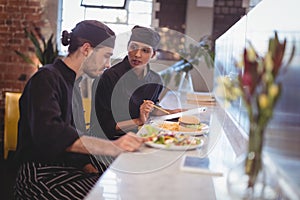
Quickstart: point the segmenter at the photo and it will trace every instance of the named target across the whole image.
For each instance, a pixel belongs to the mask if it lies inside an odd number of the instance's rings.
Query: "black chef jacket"
[[[62,60],[58,59],[52,64],[47,65],[40,68],[27,83],[19,102],[20,110],[20,117],[18,127],[18,142],[15,159],[20,162],[26,162],[28,161],[49,164],[59,164],[81,168],[86,164],[90,162],[88,155],[66,152],[66,148],[75,142],[85,132],[81,132],[75,128],[72,112],[72,100],[74,83],[76,75],[74,71],[69,68]]]
[[[115,128],[117,122],[138,118],[140,111],[139,109],[144,100],[151,100],[156,104],[159,100],[159,96],[163,88],[161,77],[156,73],[148,68],[147,72],[143,79],[138,79],[137,75],[131,70],[132,68],[126,56],[123,61],[117,64],[104,72],[100,78],[98,84],[95,95],[95,108],[97,117],[100,125],[108,139],[116,139],[125,134],[125,131],[116,131]]]

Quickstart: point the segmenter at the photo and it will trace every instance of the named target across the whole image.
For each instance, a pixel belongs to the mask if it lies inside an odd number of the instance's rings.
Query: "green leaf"
[[[152,126],[148,124],[147,124],[144,126],[147,132],[147,133],[151,135],[152,134],[158,134],[159,130]]]
[[[53,44],[53,40],[54,34],[51,34],[50,38],[46,41],[40,32],[36,32],[36,34],[32,31],[28,31],[25,27],[24,31],[27,38],[28,37],[34,46],[35,52],[35,54],[41,64],[43,65],[51,63],[55,60],[58,55],[58,51],[56,46],[54,42]],[[34,63],[29,57],[22,53],[18,51],[15,51],[22,59],[28,63],[35,65]],[[42,43],[42,47],[41,45]]]
[[[171,72],[167,73],[165,73],[161,75],[163,80],[164,80],[164,84],[167,85],[170,83],[171,77]]]
[[[180,81],[181,77],[181,74],[183,73],[180,72],[176,74],[175,77],[175,86],[179,86]]]
[[[57,51],[55,50],[54,49],[52,42],[53,37],[53,33],[48,40],[46,44],[45,49],[43,53],[44,61],[43,65],[51,63],[53,63],[53,62],[57,56]]]
[[[26,63],[31,64],[35,66],[35,64],[32,59],[28,56],[16,50],[15,49],[15,53],[23,59]]]
[[[295,45],[293,45],[291,54],[286,65],[290,65],[291,62],[295,54],[296,49]]]
[[[43,63],[43,61],[42,50],[39,42],[37,38],[32,31],[27,31],[27,29],[25,29],[25,32],[26,36],[30,39],[34,46],[36,55],[41,63]]]

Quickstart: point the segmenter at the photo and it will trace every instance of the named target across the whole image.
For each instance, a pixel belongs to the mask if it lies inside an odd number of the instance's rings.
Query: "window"
[[[81,5],[85,7],[103,8],[117,8],[124,9],[126,4],[126,0],[81,0]]]
[[[106,24],[117,34],[123,33],[131,30],[133,26],[138,24],[143,26],[150,27],[152,23],[152,8],[153,0],[127,0],[126,2],[125,9],[111,8],[103,8],[87,7],[81,6],[81,2],[87,4],[98,2],[94,0],[85,1],[81,0],[59,0],[59,9],[57,35],[60,36],[62,31],[65,30],[71,31],[72,28],[80,21],[84,20],[93,19],[98,20]],[[58,48],[61,56],[67,54],[67,48],[61,45],[60,37],[57,38]],[[128,45],[125,42],[124,45]],[[115,2],[113,1],[107,1],[110,2]]]

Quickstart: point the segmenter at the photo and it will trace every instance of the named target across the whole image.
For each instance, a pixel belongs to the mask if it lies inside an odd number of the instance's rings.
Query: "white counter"
[[[139,152],[131,153],[124,153],[119,156],[102,176],[86,198],[87,200],[100,199],[148,200],[165,199],[177,200],[186,199],[206,199],[204,200],[217,199],[224,200],[233,198],[228,195],[226,185],[226,178],[228,171],[235,163],[237,157],[245,153],[247,146],[247,136],[241,131],[227,114],[217,104],[214,106],[207,106],[207,111],[196,114],[202,122],[207,122],[210,126],[205,145],[198,149],[189,151],[171,151],[156,149],[145,146],[142,147]],[[282,199],[299,199],[298,191],[293,183],[287,175],[287,169],[292,172],[299,170],[298,162],[294,164],[281,157],[275,157],[269,152],[267,157],[271,157],[271,161],[270,168],[276,176],[280,187]],[[224,173],[222,177],[218,177],[195,173],[185,172],[180,170],[180,163],[184,154],[190,154],[209,158],[210,168],[216,171]],[[161,105],[170,109],[179,107],[192,109],[201,105],[190,105],[181,102],[186,102],[183,96],[177,96],[168,92],[165,98],[161,101]],[[281,167],[278,163],[283,161],[285,168]]]
[[[214,107],[210,107],[205,113],[198,114],[200,118],[214,125],[210,129],[205,145],[198,149],[187,151],[178,151],[162,150],[143,146],[139,152],[131,153],[124,153],[119,156],[102,176],[99,180],[86,199],[90,200],[95,199],[127,199],[132,200],[169,199],[176,200],[187,199],[191,200],[195,199],[230,199],[226,193],[226,173],[229,166],[235,158],[235,154],[230,146],[228,141],[223,131],[221,124],[214,114]],[[180,165],[183,154],[190,154],[202,157],[208,157],[210,162],[210,168],[216,171],[225,173],[223,177],[219,177],[197,173],[185,172],[180,170]],[[140,132],[145,131],[141,128]]]

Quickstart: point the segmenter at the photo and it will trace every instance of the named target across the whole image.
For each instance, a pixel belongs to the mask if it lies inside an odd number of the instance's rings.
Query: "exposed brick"
[[[20,7],[18,6],[13,5],[9,5],[5,7],[4,10],[4,11],[9,13],[12,12],[19,12],[20,11]]]
[[[228,13],[233,14],[238,13],[238,9],[234,7],[232,8],[230,8],[230,12]]]
[[[0,33],[2,36],[6,35],[8,30],[9,30],[9,27],[5,26],[0,26]],[[10,35],[10,34],[9,33],[9,35]]]
[[[235,0],[235,7],[241,7],[242,5],[242,0]]]
[[[214,10],[213,31],[213,35],[212,37],[214,41],[217,38],[230,28],[239,18],[245,14],[245,10],[242,6],[242,0],[215,0],[214,3]]]
[[[41,19],[41,17],[42,16],[38,15],[27,14],[26,16],[25,14],[25,19],[29,21],[36,21]]]
[[[220,7],[215,7],[214,10],[214,14],[220,14],[221,10]]]
[[[30,23],[31,25],[31,22],[24,20],[22,22],[22,26],[25,27],[29,26]]]
[[[34,74],[37,70],[37,69],[38,68],[31,65],[26,66],[28,67],[24,67],[24,73],[27,74],[28,78],[29,77]]]
[[[23,29],[14,33],[14,37],[21,38],[23,43],[24,41],[24,40],[26,37]]]
[[[19,12],[12,12],[14,13],[10,13],[6,16],[9,18],[14,20],[18,20],[23,19],[23,14],[25,13]]]
[[[228,0],[227,2],[226,0],[226,5],[231,7],[232,6],[234,5],[234,1],[232,0]]]
[[[41,4],[40,0],[35,0],[37,1],[30,1],[26,4],[29,6],[36,7],[40,7],[41,5]]]
[[[185,31],[184,24],[185,24],[187,1],[177,0],[158,0],[156,1],[160,3],[160,11],[156,12],[156,18],[159,19],[159,26],[162,27],[167,27],[173,30],[180,31],[178,32],[184,33]]]
[[[6,55],[0,54],[0,60],[3,62],[1,63],[6,62],[11,62],[15,61],[15,57],[11,55]],[[5,64],[2,64],[1,68],[4,68],[5,66]]]
[[[38,13],[38,12],[37,8],[33,7],[21,7],[20,10],[22,13]]]
[[[221,0],[217,0],[216,2],[215,0],[215,5],[218,6],[225,6],[225,1]]]
[[[18,44],[18,46],[21,42],[21,39],[17,39],[13,38],[14,39],[10,39],[9,38],[8,43],[13,44]]]
[[[9,81],[16,81],[18,78],[19,77],[19,73],[15,73],[9,72],[11,73],[5,73],[4,75],[4,79],[2,80]]]
[[[227,7],[222,7],[222,13],[226,15],[227,14],[229,14],[229,8]]]
[[[24,1],[20,0],[9,0],[7,3],[7,5],[11,5],[24,6],[26,1],[22,0]]]
[[[240,14],[244,15],[245,13],[245,8],[238,8],[238,11],[236,11]]]

